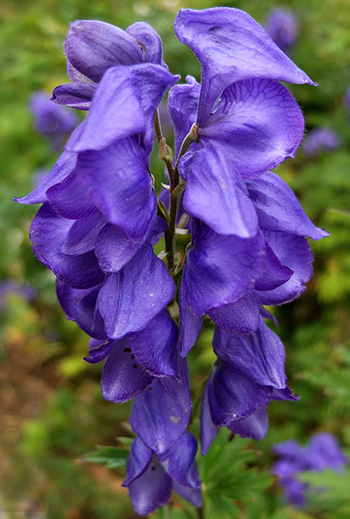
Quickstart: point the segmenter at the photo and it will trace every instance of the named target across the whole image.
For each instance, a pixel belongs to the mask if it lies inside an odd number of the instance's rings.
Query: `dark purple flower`
[[[172,490],[198,507],[201,505],[201,497],[200,482],[195,461],[197,446],[196,440],[192,434],[187,432],[163,454],[157,457],[143,442],[140,438],[136,437],[132,445],[127,465],[127,477],[123,485],[127,487],[136,512],[140,515],[145,515],[166,504],[170,497]]]
[[[303,146],[304,153],[310,156],[314,156],[320,153],[325,152],[325,153],[334,151],[338,149],[341,142],[339,137],[337,133],[333,130],[325,128],[313,128],[307,135],[304,141]]]
[[[48,138],[52,146],[55,150],[59,150],[68,136],[75,128],[78,124],[79,121],[75,113],[65,107],[60,107],[51,101],[46,93],[42,92],[37,92],[30,98],[29,106],[34,118],[35,127],[38,133]]]
[[[305,447],[300,446],[297,442],[290,440],[275,445],[273,450],[280,458],[272,467],[273,473],[279,476],[279,480],[283,488],[286,501],[298,507],[302,507],[306,505],[306,492],[310,487],[297,479],[298,474],[307,471],[321,471],[326,469],[330,469],[340,472],[348,461],[342,452],[335,437],[329,433],[318,433],[313,436]],[[318,493],[321,490],[317,489]]]
[[[280,47],[282,51],[287,52],[292,48],[296,41],[299,33],[299,21],[296,15],[291,10],[279,8],[271,10],[265,22],[265,29],[276,44]]]

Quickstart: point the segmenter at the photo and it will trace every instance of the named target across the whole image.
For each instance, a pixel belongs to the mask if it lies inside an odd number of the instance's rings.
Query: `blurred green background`
[[[270,10],[275,7],[289,7],[300,19],[300,35],[289,55],[320,87],[290,86],[290,90],[302,107],[308,132],[315,127],[326,127],[337,131],[341,141],[339,149],[310,158],[300,148],[296,157],[280,166],[277,171],[295,190],[305,210],[315,223],[330,232],[330,238],[311,244],[315,257],[315,274],[300,300],[275,310],[280,325],[277,331],[286,346],[287,358],[286,369],[290,385],[302,398],[298,403],[274,402],[269,407],[270,427],[268,436],[261,442],[235,440],[227,445],[225,435],[218,438],[209,468],[200,462],[201,475],[207,485],[222,473],[224,465],[231,473],[230,486],[208,490],[207,519],[308,519],[348,519],[350,515],[349,491],[350,477],[349,468],[342,476],[310,474],[310,479],[328,490],[311,498],[309,506],[301,512],[285,504],[275,478],[269,475],[274,458],[270,447],[276,442],[293,438],[305,444],[313,433],[325,430],[336,435],[346,453],[350,453],[350,117],[344,105],[344,95],[350,83],[350,0],[296,0],[285,2],[261,0],[224,1],[196,0],[186,2],[179,0],[98,0],[94,2],[79,0],[2,0],[0,8],[1,30],[0,154],[1,159],[0,222],[0,287],[9,280],[34,287],[37,296],[31,302],[16,292],[0,294],[0,517],[6,519],[25,517],[57,519],[127,519],[135,517],[125,489],[121,488],[123,469],[109,470],[106,466],[82,462],[83,455],[101,445],[117,445],[117,437],[131,435],[126,423],[131,405],[119,406],[102,401],[99,383],[101,367],[88,365],[81,359],[87,352],[88,339],[73,323],[66,320],[56,300],[54,276],[35,259],[31,251],[28,230],[37,208],[13,203],[11,198],[31,192],[35,172],[51,168],[57,158],[46,139],[36,133],[28,106],[29,97],[37,90],[51,91],[56,85],[67,82],[63,46],[70,21],[77,19],[100,19],[124,28],[138,20],[148,21],[163,38],[165,59],[172,73],[191,74],[199,78],[200,68],[191,52],[177,41],[172,29],[173,21],[180,7],[204,8],[222,5],[243,9],[263,25]],[[211,347],[212,329],[209,323],[189,357],[194,396],[213,358]],[[184,503],[175,500],[173,508],[157,513],[153,517],[196,517]],[[162,173],[162,166],[153,158],[153,173]]]

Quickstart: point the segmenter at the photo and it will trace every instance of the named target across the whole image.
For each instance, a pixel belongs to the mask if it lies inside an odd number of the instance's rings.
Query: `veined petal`
[[[292,301],[298,297],[306,288],[305,284],[309,281],[312,275],[312,265],[313,257],[306,239],[296,235],[280,232],[265,232],[264,234],[268,243],[282,264],[286,265],[294,271],[292,277],[284,284],[270,291],[254,291],[260,302],[265,305],[277,305]]]
[[[134,137],[118,141],[107,148],[99,151],[88,151],[80,154],[77,165],[76,174],[82,185],[86,188],[88,197],[96,207],[106,218],[109,222],[118,226],[134,241],[139,241],[144,237],[149,226],[155,217],[156,209],[156,196],[152,184],[152,180],[149,172],[147,155]]]
[[[234,421],[229,425],[227,426],[231,432],[235,434],[239,434],[243,438],[251,438],[255,440],[261,440],[266,436],[268,428],[268,417],[266,409],[258,409],[248,417],[238,421]]]
[[[175,157],[177,157],[183,140],[190,130],[192,125],[196,120],[200,89],[200,84],[191,76],[187,76],[186,79],[187,83],[175,85],[170,89],[168,99],[168,105],[169,111],[175,126]]]
[[[126,480],[123,482],[123,486],[127,487],[136,479],[144,474],[152,460],[152,452],[144,443],[139,437],[135,437],[130,449],[130,453],[127,462],[126,472],[127,476]]]
[[[174,283],[163,262],[155,256],[151,245],[145,244],[131,260],[117,273],[109,275],[99,294],[98,303],[99,309],[104,320],[108,336],[112,338],[119,339],[128,333],[140,331],[170,302],[174,295],[175,288]]]
[[[73,83],[65,84],[60,85],[54,89],[52,95],[51,100],[60,105],[66,105],[77,109],[84,110],[89,110],[91,103],[93,97],[96,89],[96,83],[76,82]]]
[[[264,320],[260,317],[260,326],[258,330],[250,335],[242,336],[238,336],[230,333],[217,326],[215,328],[213,343],[215,354],[225,362],[237,369],[259,384],[282,389],[286,387],[286,377],[284,368],[285,360],[285,353],[283,344],[277,335],[265,325]]]
[[[101,381],[102,394],[104,399],[116,403],[121,404],[135,397],[141,393],[152,383],[153,377],[149,375],[145,369],[135,359],[133,353],[130,349],[129,341],[125,338],[119,341],[114,341],[113,345],[104,364]]]
[[[224,89],[231,84],[240,80],[252,78],[265,78],[301,84],[314,84],[309,77],[292,62],[278,47],[260,25],[246,13],[238,9],[220,7],[202,10],[181,9],[174,23],[175,32],[179,40],[191,48],[202,65],[202,89],[199,105],[197,122],[201,127],[205,124],[217,100]]]
[[[75,130],[66,146],[68,150],[79,152],[90,150],[101,150],[116,141],[137,134],[141,134],[145,150],[149,155],[153,145],[153,127],[155,111],[166,90],[172,86],[179,78],[166,71],[163,66],[148,63],[140,65],[114,67],[107,70],[96,90],[89,113],[84,123]]]
[[[191,149],[181,160],[179,166],[180,175],[187,181],[186,189],[183,198],[183,204],[185,211],[203,221],[219,234],[234,235],[244,238],[255,236],[258,230],[258,222],[255,209],[249,198],[244,184],[235,168],[230,165],[225,156],[218,147],[209,141],[200,149]]]
[[[205,147],[207,140],[220,150],[226,161],[237,170],[242,178],[256,177],[277,166],[287,158],[294,156],[303,138],[304,126],[304,121],[300,108],[286,88],[278,82],[267,79],[248,79],[231,84],[223,93],[216,111],[210,115],[205,125],[198,130],[198,134],[203,141]]]
[[[269,231],[282,231],[317,240],[328,235],[326,231],[316,227],[307,216],[303,210],[293,191],[279,176],[271,172],[267,172],[259,178],[249,181],[247,184],[249,195],[255,207],[258,216],[260,228]]]
[[[60,217],[49,204],[45,203],[38,212],[32,223],[30,230],[30,238],[32,242],[33,252],[41,262],[55,274],[60,281],[74,288],[83,289],[92,287],[100,283],[104,278],[104,274],[100,269],[96,257],[92,251],[81,255],[75,256],[66,255],[61,252],[62,245],[74,221]]]
[[[245,418],[249,416],[255,411],[266,407],[270,400],[271,396],[272,388],[256,384],[253,380],[227,364],[221,362],[215,368],[211,376],[208,387],[208,395],[211,414],[214,424],[219,425],[231,425],[231,422]]]
[[[152,319],[144,329],[139,332],[128,335],[128,341],[133,353],[142,366],[146,369],[148,373],[156,377],[169,376],[174,378],[178,378],[177,346],[179,331],[177,326],[166,310],[162,310],[157,316]]]
[[[165,453],[184,433],[189,423],[190,413],[184,413],[164,389],[161,383],[161,379],[154,379],[152,385],[135,399],[130,418],[130,424],[136,434],[140,436],[144,443],[158,455]]]
[[[49,188],[65,180],[75,169],[77,160],[77,154],[65,151],[64,151],[50,172],[30,194],[22,198],[15,198],[14,200],[22,204],[30,204],[43,203],[48,201],[46,193]]]
[[[184,266],[183,277],[184,288],[188,303],[196,316],[200,316],[215,308],[234,303],[249,293],[263,268],[264,258],[264,252],[262,238],[259,234],[252,238],[243,239],[236,236],[226,236],[217,234],[204,224],[199,222],[193,236],[193,244],[188,252],[186,261]]]
[[[157,32],[148,24],[145,22],[137,22],[127,27],[126,32],[130,34],[140,47],[143,54],[143,58],[145,62],[147,62],[161,65],[167,69],[167,67],[163,60],[162,44],[161,39]]]
[[[182,411],[186,414],[190,414],[192,409],[190,388],[189,373],[188,369],[187,360],[182,358],[178,356],[178,363],[179,375],[176,380],[170,377],[163,377],[159,379],[159,381],[163,388],[170,397]]]
[[[94,82],[100,81],[107,69],[116,65],[129,65],[143,62],[143,56],[139,46],[132,37],[125,31],[113,25],[104,22],[92,20],[75,20],[70,26],[65,44],[65,50],[69,63],[80,73]],[[75,77],[68,76],[74,81]]]
[[[197,450],[197,442],[195,437],[189,432],[185,432],[183,436],[176,442],[163,454],[158,457],[163,467],[171,478],[178,482],[181,485],[191,488],[199,488],[201,484],[198,474],[195,458]]]

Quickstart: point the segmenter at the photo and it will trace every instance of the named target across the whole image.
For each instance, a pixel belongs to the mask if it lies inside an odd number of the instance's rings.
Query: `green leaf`
[[[119,468],[125,466],[129,453],[126,449],[116,447],[106,446],[100,446],[97,451],[85,454],[80,459],[85,462],[92,463],[97,463],[106,465],[110,469],[114,469]]]

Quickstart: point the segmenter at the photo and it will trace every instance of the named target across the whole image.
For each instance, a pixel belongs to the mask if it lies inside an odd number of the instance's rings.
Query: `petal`
[[[255,440],[261,440],[266,436],[268,428],[268,417],[266,409],[259,409],[243,420],[234,421],[228,427],[232,433],[238,434],[243,438],[251,438]]]
[[[181,497],[192,503],[194,506],[198,508],[202,506],[202,496],[201,489],[199,488],[195,488],[195,489],[187,487],[181,485],[175,481],[173,483],[173,490],[178,493]]]
[[[261,175],[269,169],[273,169],[287,158],[294,156],[303,138],[304,126],[304,120],[300,109],[286,88],[278,82],[265,79],[249,79],[232,84],[224,91],[217,110],[209,118],[204,127],[199,129],[198,133],[204,144],[208,141],[214,144],[215,148],[220,149],[225,158],[239,173],[242,178],[248,178]]]
[[[265,325],[264,320],[260,317],[260,326],[258,330],[250,335],[242,336],[238,336],[230,333],[216,326],[213,342],[213,347],[217,356],[230,365],[252,379],[258,384],[270,386],[281,389],[286,388],[286,377],[284,369],[285,359],[285,353],[283,344],[277,335]]]
[[[52,95],[51,100],[52,100],[59,105],[66,105],[72,107],[76,109],[85,110],[89,110],[91,103],[93,97],[96,89],[96,84],[92,83],[78,82],[73,83],[65,84],[60,85],[54,89]]]
[[[260,274],[263,267],[264,253],[260,234],[253,238],[242,239],[236,236],[225,236],[217,234],[204,224],[199,223],[193,236],[193,245],[188,251],[183,273],[183,281],[188,303],[191,307],[195,315],[200,316],[215,308],[236,302],[247,294],[251,289],[256,279]]]
[[[164,389],[161,383],[161,379],[154,379],[152,385],[135,399],[129,421],[132,428],[137,435],[143,440],[145,444],[157,454],[163,454],[183,435],[189,423],[190,413],[184,413]]]
[[[173,298],[175,289],[174,283],[163,262],[154,255],[152,247],[146,243],[133,258],[118,273],[109,275],[99,294],[98,305],[105,324],[108,336],[112,338],[119,339],[128,333],[142,330]]]
[[[148,63],[141,65],[114,67],[106,72],[95,93],[88,116],[84,122],[72,135],[66,146],[69,150],[78,152],[90,150],[101,150],[117,140],[137,134],[141,134],[144,139],[144,144],[147,154],[151,151],[153,144],[153,128],[155,111],[166,90],[178,80],[178,76],[173,76],[161,66]]]
[[[148,374],[140,364],[138,364],[130,348],[129,341],[125,338],[119,341],[115,341],[111,350],[104,364],[101,381],[102,394],[104,399],[108,401],[120,404],[125,402],[135,397],[141,393],[152,383],[153,377]]]
[[[270,231],[282,231],[308,237],[317,240],[327,235],[326,231],[316,227],[314,225],[305,213],[291,188],[277,175],[271,172],[267,172],[259,178],[252,180],[247,184],[249,195],[255,207],[259,220],[259,228]]]
[[[196,341],[200,333],[203,324],[204,316],[200,317],[195,316],[191,308],[186,301],[187,297],[186,292],[185,294],[187,284],[181,283],[180,287],[179,296],[180,319],[181,329],[181,356],[186,357],[189,352]]]
[[[87,190],[80,181],[75,170],[71,175],[58,184],[48,189],[47,194],[48,200],[55,211],[65,218],[72,219],[78,219],[89,215],[94,211],[94,207],[87,195]]]
[[[65,50],[69,63],[79,72],[94,82],[100,81],[107,69],[116,65],[129,65],[143,62],[143,58],[141,50],[133,38],[126,32],[120,28],[104,22],[92,20],[75,20],[70,26],[65,44]]]
[[[104,217],[96,211],[94,211],[89,215],[74,222],[68,233],[66,238],[62,245],[61,250],[64,254],[75,255],[83,254],[94,249],[96,245],[96,240],[101,230],[107,225]]]
[[[187,76],[186,79],[187,83],[173,86],[169,91],[168,102],[169,111],[175,126],[175,157],[177,157],[182,143],[184,139],[190,130],[192,125],[196,120],[200,89],[200,84],[191,76]]]
[[[15,198],[14,200],[22,204],[30,204],[43,203],[48,201],[46,193],[49,188],[65,180],[75,169],[77,160],[77,154],[65,151],[60,157],[51,171],[30,194],[22,198]]]
[[[170,477],[177,481],[181,485],[191,488],[199,488],[201,484],[198,473],[197,467],[195,462],[195,458],[197,450],[197,442],[195,437],[187,431],[181,438],[170,447],[168,451],[159,457],[160,462]]]
[[[179,375],[177,380],[172,379],[174,378],[166,377],[160,378],[159,381],[163,388],[170,397],[181,410],[186,414],[191,413],[192,408],[191,399],[190,386],[189,373],[188,369],[187,360],[180,357],[178,357],[178,361]]]
[[[312,265],[313,257],[306,239],[295,235],[279,232],[265,232],[266,239],[281,263],[286,265],[294,271],[293,276],[283,285],[273,290],[261,292],[256,292],[261,303],[267,305],[277,305],[292,301],[298,297],[306,289],[305,285],[310,279],[312,275]]]
[[[106,337],[106,334],[103,321],[98,311],[96,311],[96,302],[100,287],[99,286],[84,290],[74,289],[62,283],[57,283],[57,295],[59,302],[66,314],[67,319],[77,322],[78,326],[90,336],[103,341]]]
[[[76,256],[70,256],[62,253],[61,250],[62,245],[73,223],[72,221],[62,218],[53,210],[49,204],[44,204],[39,211],[33,221],[30,230],[30,238],[32,242],[33,252],[41,262],[55,274],[60,281],[74,288],[83,289],[92,287],[100,283],[104,278],[103,272],[99,269],[96,257],[92,251],[88,253]]]
[[[200,418],[201,430],[201,454],[204,456],[208,451],[212,443],[215,439],[219,430],[219,426],[215,425],[212,418],[210,409],[208,393],[209,383],[206,384],[203,392],[202,399]]]
[[[281,263],[267,242],[265,242],[265,249],[266,253],[265,258],[265,267],[264,271],[257,281],[254,288],[255,290],[264,291],[272,290],[284,284],[291,278],[293,274],[293,270],[286,266],[281,264]]]
[[[171,496],[172,488],[172,483],[171,479],[157,461],[153,461],[142,475],[133,481],[129,486],[129,495],[134,507],[136,513],[140,515],[145,516],[149,514],[158,508],[166,505]]]
[[[85,361],[91,364],[95,364],[100,362],[106,358],[109,354],[114,344],[114,340],[107,339],[102,342],[96,339],[91,339],[89,346],[89,356],[84,358]]]
[[[246,13],[237,9],[218,7],[219,8],[201,10],[181,9],[174,23],[175,32],[179,40],[191,48],[202,65],[202,88],[198,112],[198,123],[201,127],[207,120],[217,100],[224,89],[231,84],[240,80],[252,78],[264,78],[280,80],[300,84],[314,84],[307,75],[296,66],[276,45],[260,25],[256,22]]]
[[[208,313],[209,317],[218,325],[229,332],[240,335],[244,335],[252,333],[256,331],[260,324],[260,318],[261,308],[254,298],[254,293],[250,293],[242,298],[235,303],[210,310]]]
[[[140,364],[146,369],[148,373],[156,377],[161,376],[169,376],[175,378],[178,376],[177,354],[177,346],[179,331],[177,326],[166,310],[162,310],[157,316],[152,319],[144,329],[137,333],[134,333],[128,336],[128,342],[135,356]]]
[[[161,65],[167,69],[167,67],[163,60],[162,44],[161,39],[157,32],[148,24],[144,22],[136,22],[128,27],[126,30],[127,33],[131,35],[141,48],[143,55],[144,61],[147,62]]]
[[[144,236],[151,222],[155,218],[156,206],[156,196],[153,188],[146,154],[135,138],[121,140],[105,149],[100,151],[88,151],[79,155],[76,171],[77,176],[82,185],[86,188],[89,198],[96,207],[106,218],[109,222],[118,226],[133,240],[138,241]]]
[[[271,398],[274,400],[282,401],[286,400],[295,401],[299,400],[301,398],[297,395],[292,393],[292,392],[289,387],[287,387],[283,389],[277,389],[275,388],[273,389]]]
[[[144,474],[152,460],[152,452],[143,442],[139,437],[135,437],[130,449],[130,453],[128,458],[127,463],[126,471],[127,477],[123,484],[123,486],[127,487],[136,479]]]
[[[208,385],[208,395],[211,414],[214,424],[219,425],[231,425],[231,422],[245,418],[258,409],[265,408],[270,401],[272,389],[266,386],[256,384],[253,380],[227,364],[220,363],[220,365],[215,367]]]
[[[236,235],[243,238],[252,237],[257,233],[258,221],[254,207],[248,196],[246,189],[235,168],[230,165],[217,146],[207,141],[206,145],[200,149],[188,152],[179,163],[179,173],[187,182],[186,188],[183,198],[183,203],[185,211],[203,221],[219,234]]]

